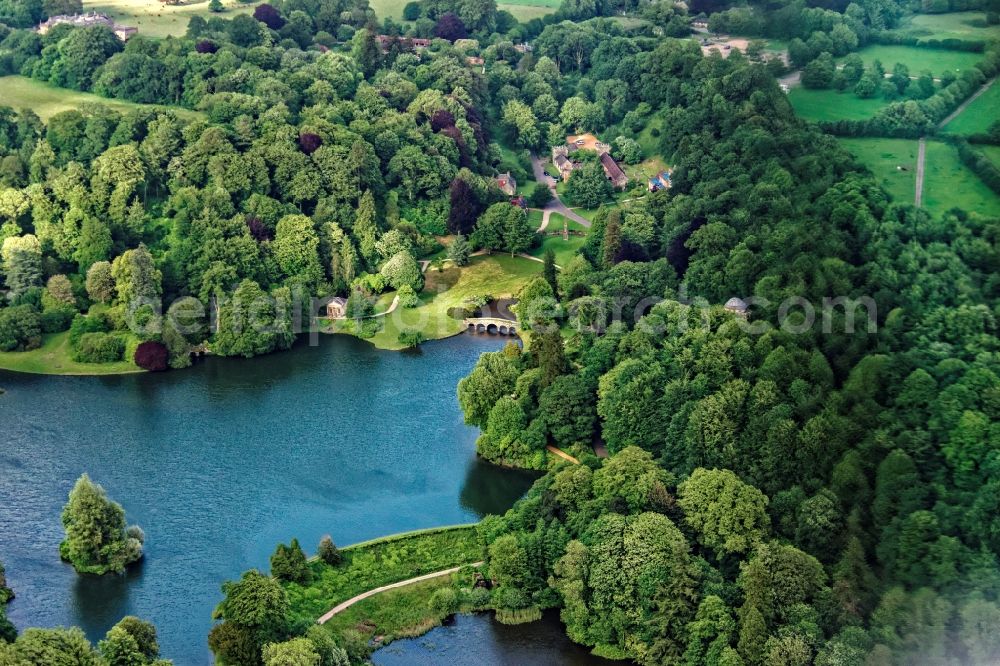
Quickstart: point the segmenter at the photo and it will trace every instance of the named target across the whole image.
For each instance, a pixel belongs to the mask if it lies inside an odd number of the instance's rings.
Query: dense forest
[[[556,318],[536,317],[531,328],[557,330],[560,316],[573,325],[574,336],[529,349],[486,354],[458,391],[468,421],[483,426],[486,450],[513,461],[549,440],[567,448],[602,438],[612,457],[550,472],[507,516],[488,518],[481,525],[498,607],[559,606],[570,637],[608,656],[629,656],[643,663],[739,664],[990,663],[1000,657],[1000,645],[991,629],[1000,617],[995,468],[998,439],[998,223],[956,210],[937,220],[911,206],[892,203],[825,134],[796,120],[774,81],[758,65],[702,58],[696,49],[668,41],[652,52],[636,96],[668,115],[661,151],[676,165],[672,191],[648,198],[643,209],[610,210],[596,225],[583,254],[558,276]],[[796,296],[814,304],[833,296],[874,299],[876,334],[860,308],[851,333],[840,309],[825,328],[818,319],[809,327],[793,316],[779,329],[777,304]],[[749,294],[766,301],[751,313],[755,332],[733,313],[697,305]],[[613,303],[633,305],[651,294],[664,298],[636,320],[610,318]]]
[[[671,187],[598,212],[581,251],[557,273],[552,262],[521,290],[516,311],[527,344],[485,354],[457,391],[466,421],[482,429],[477,450],[492,462],[544,469],[546,444],[573,451],[582,463],[558,462],[507,515],[483,519],[478,530],[493,587],[489,605],[512,616],[558,607],[569,637],[602,655],[650,664],[899,664],[992,663],[1000,659],[1000,414],[1000,221],[955,209],[940,217],[892,200],[828,133],[919,136],[1000,69],[997,44],[981,44],[979,68],[939,83],[899,73],[895,102],[870,121],[818,127],[797,119],[776,80],[784,64],[739,54],[705,56],[688,34],[691,15],[704,12],[715,29],[790,40],[790,59],[819,87],[890,77],[831,61],[885,36],[904,8],[887,0],[757,5],[565,2],[553,16],[521,24],[487,0],[430,0],[407,7],[408,27],[377,19],[365,1],[277,0],[248,15],[192,19],[184,38],[120,42],[109,29],[59,26],[40,36],[29,29],[60,3],[1,1],[0,72],[155,106],[119,112],[97,104],[59,113],[44,122],[28,109],[0,108],[0,233],[6,302],[0,309],[0,351],[31,350],[49,333],[68,331],[76,359],[94,362],[149,358],[149,366],[188,365],[192,348],[208,340],[217,354],[251,356],[288,348],[296,338],[292,302],[340,294],[360,316],[385,289],[421,289],[417,259],[437,252],[448,233],[483,249],[519,250],[527,243],[525,215],[498,189],[493,177],[511,154],[526,177],[526,151],[545,152],[573,132],[598,131],[615,139],[613,153],[628,163],[655,116],[657,152],[672,166]],[[224,588],[210,644],[222,664],[284,663],[299,652],[338,666],[349,659],[338,636],[290,622],[286,593],[274,578],[250,571]],[[158,657],[154,629],[127,617],[94,650],[78,630],[15,630],[1,612],[9,596],[0,566],[0,664],[41,663],[48,649],[87,655],[72,663],[153,663]],[[606,198],[596,162],[571,178],[570,196]],[[244,327],[243,304],[268,298],[276,327]],[[608,17],[626,10],[650,23],[632,32]],[[753,301],[747,314],[722,307],[733,296]],[[607,447],[605,460],[590,454],[594,442]]]

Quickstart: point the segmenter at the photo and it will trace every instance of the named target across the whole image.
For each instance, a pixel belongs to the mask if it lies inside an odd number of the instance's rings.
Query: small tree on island
[[[320,540],[317,551],[317,555],[322,561],[331,566],[337,566],[342,562],[343,558],[342,554],[333,541],[330,535],[325,535]]]
[[[104,574],[109,572],[122,573],[126,566],[142,558],[144,537],[143,531],[135,525],[126,529],[124,509],[117,503],[109,499],[101,486],[92,482],[87,474],[83,474],[72,489],[62,514],[66,537],[59,547],[61,558],[70,563],[78,573]]]
[[[293,582],[304,585],[312,581],[312,572],[308,565],[307,559],[297,539],[293,538],[288,546],[279,543],[270,559],[272,577],[282,581]]]

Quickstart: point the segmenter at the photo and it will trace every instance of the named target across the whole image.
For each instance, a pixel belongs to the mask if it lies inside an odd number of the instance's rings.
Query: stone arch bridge
[[[463,322],[469,332],[517,336],[517,321],[513,320],[501,318],[484,317],[472,318],[465,318]]]

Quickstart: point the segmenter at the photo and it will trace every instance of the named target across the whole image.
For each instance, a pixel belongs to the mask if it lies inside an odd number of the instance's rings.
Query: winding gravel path
[[[480,566],[485,563],[481,561],[475,563],[453,567],[448,569],[419,576],[376,588],[355,596],[339,604],[323,615],[317,620],[317,624],[324,624],[333,617],[360,601],[388,590],[395,589],[457,572],[465,566]]]

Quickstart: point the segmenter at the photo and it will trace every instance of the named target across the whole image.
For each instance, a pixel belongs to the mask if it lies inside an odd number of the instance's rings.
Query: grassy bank
[[[64,89],[21,76],[12,75],[0,77],[0,103],[15,109],[31,109],[43,120],[47,120],[56,114],[67,110],[76,109],[85,104],[92,103],[102,104],[117,111],[124,113],[137,108],[159,108],[152,105],[146,105],[105,98],[94,94]],[[199,117],[203,114],[177,107],[158,107],[173,109],[179,116],[190,118]]]
[[[362,543],[343,548],[343,562],[335,568],[320,561],[312,561],[313,582],[306,586],[291,583],[286,584],[293,619],[305,623],[311,623],[338,604],[366,591],[379,587],[426,574],[478,561],[482,555],[474,524],[414,532]]]
[[[71,356],[71,349],[68,332],[45,335],[41,348],[23,352],[0,352],[0,369],[37,374],[70,375],[103,375],[142,372],[134,363],[125,361],[95,364],[75,362]]]
[[[528,280],[541,273],[543,264],[523,258],[500,254],[493,255],[473,257],[468,266],[458,267],[449,263],[440,271],[432,267],[425,273],[425,289],[420,293],[421,305],[410,309],[398,308],[390,315],[380,318],[382,329],[368,340],[381,349],[397,350],[405,347],[397,340],[402,331],[418,331],[425,340],[441,339],[465,331],[462,319],[449,316],[449,309],[462,307],[468,297],[486,295],[496,298],[513,296]],[[337,322],[334,332],[349,332],[344,322]]]

